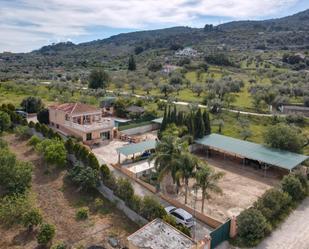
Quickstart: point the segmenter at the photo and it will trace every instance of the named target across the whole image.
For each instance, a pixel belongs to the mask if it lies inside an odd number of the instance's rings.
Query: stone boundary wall
[[[115,195],[112,190],[111,190],[101,183],[100,186],[97,188],[102,195],[110,201],[116,204],[117,208],[125,213],[126,216],[131,220],[136,223],[140,225],[144,225],[148,223],[148,220],[147,220],[138,214],[127,206],[126,206],[125,202]]]

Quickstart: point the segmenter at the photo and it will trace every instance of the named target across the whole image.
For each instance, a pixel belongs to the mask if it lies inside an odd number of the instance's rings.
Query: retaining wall
[[[127,135],[136,135],[141,134],[152,131],[153,129],[154,131],[154,126],[153,124],[149,124],[149,125],[142,126],[129,129],[125,130],[122,130],[121,133],[123,133]]]

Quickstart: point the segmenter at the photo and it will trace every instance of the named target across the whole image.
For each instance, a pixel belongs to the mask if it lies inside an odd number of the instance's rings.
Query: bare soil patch
[[[279,179],[269,176],[264,177],[262,173],[247,167],[244,168],[239,164],[232,161],[219,158],[201,158],[207,161],[209,165],[217,171],[224,172],[224,176],[220,180],[218,185],[223,191],[222,196],[213,192],[211,200],[205,200],[204,213],[213,217],[223,222],[232,215],[236,215],[241,211],[249,207],[267,190],[278,184]],[[188,196],[188,201],[187,205],[200,211],[202,203],[201,198],[201,192],[198,190],[196,199],[192,187],[196,181],[191,180],[189,185],[191,186]],[[178,196],[172,196],[184,204],[185,195],[184,194],[184,188],[182,188]]]
[[[19,160],[28,161],[32,162],[35,166],[33,176],[32,187],[31,192],[34,197],[35,203],[41,210],[45,221],[56,225],[56,235],[54,241],[62,241],[68,244],[70,248],[76,248],[80,245],[86,246],[95,245],[100,245],[109,248],[106,242],[109,236],[114,236],[124,243],[127,236],[138,229],[137,225],[128,220],[126,216],[115,208],[114,205],[107,200],[102,198],[98,193],[87,194],[83,194],[76,191],[76,187],[71,185],[65,178],[66,170],[53,169],[48,171],[46,167],[38,154],[27,145],[26,141],[21,141],[13,135],[9,135],[4,138],[9,144],[10,148],[16,155]],[[35,234],[27,235],[23,227],[15,227],[8,230],[0,227],[0,248],[36,248],[37,244]],[[81,207],[90,207],[90,215],[88,219],[83,221],[77,221],[75,217],[77,209]],[[103,199],[103,206],[98,213],[93,211],[94,198],[99,198]]]

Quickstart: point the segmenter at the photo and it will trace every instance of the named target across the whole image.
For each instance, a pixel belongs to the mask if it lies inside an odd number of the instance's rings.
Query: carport
[[[127,157],[131,155],[133,155],[133,159],[136,153],[142,153],[150,150],[155,149],[157,141],[155,140],[148,140],[138,143],[134,144],[130,144],[116,149],[116,150],[118,154],[118,163],[120,163],[120,156],[121,154]]]
[[[263,145],[254,143],[217,134],[211,134],[199,139],[195,140],[196,144],[204,146],[207,148],[207,157],[209,152],[209,149],[218,151],[224,155],[229,154],[243,159],[243,165],[245,164],[245,160],[248,159],[258,161],[262,166],[264,170],[264,174],[266,175],[266,171],[269,167],[274,166],[291,172],[292,170],[308,159],[308,156],[303,155],[287,151],[271,148],[267,147]]]

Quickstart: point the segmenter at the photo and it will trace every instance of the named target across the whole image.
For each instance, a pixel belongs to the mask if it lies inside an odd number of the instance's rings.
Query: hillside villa
[[[59,132],[66,136],[74,136],[81,139],[84,143],[89,145],[99,143],[103,141],[113,140],[114,120],[110,118],[102,118],[102,109],[94,107],[90,105],[79,103],[64,103],[66,104],[55,105],[48,107],[49,111],[49,117],[50,125]]]

